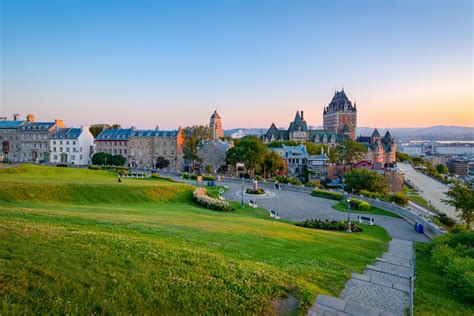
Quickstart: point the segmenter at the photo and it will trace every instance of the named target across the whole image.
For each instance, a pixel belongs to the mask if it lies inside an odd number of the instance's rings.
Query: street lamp
[[[241,208],[244,208],[244,177],[240,178],[242,179],[241,188]]]
[[[347,232],[351,232],[351,229],[350,214],[351,207],[350,202],[352,200],[348,199],[345,201],[347,201],[348,211],[348,219],[347,217],[348,225]]]

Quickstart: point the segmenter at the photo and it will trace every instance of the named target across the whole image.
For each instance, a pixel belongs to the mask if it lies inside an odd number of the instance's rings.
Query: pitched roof
[[[214,118],[220,118],[220,116],[217,112],[217,110],[215,110],[211,117],[211,119]]]
[[[293,122],[292,123],[291,122],[288,130],[289,132],[300,131],[308,131],[308,128],[306,123],[301,117],[299,111],[297,111]]]
[[[82,131],[82,129],[80,128],[60,128],[56,130],[56,131],[52,136],[51,138],[54,139],[76,139],[81,135]]]
[[[377,129],[378,128],[375,128],[372,134],[372,137],[381,137]]]
[[[347,111],[351,112],[356,111],[355,107],[352,104],[343,90],[340,91],[336,91],[331,101],[328,105],[323,112],[323,114],[335,112],[347,112]]]
[[[133,131],[132,127],[128,129],[106,129],[101,132],[97,137],[96,140],[128,140],[130,137]]]
[[[57,123],[53,122],[31,122],[25,124],[20,127],[20,130],[47,130],[52,127]]]
[[[18,121],[7,120],[3,121],[0,121],[0,129],[18,129],[25,121]]]

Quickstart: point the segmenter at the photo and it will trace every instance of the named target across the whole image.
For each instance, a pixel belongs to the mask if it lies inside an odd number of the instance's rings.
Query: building
[[[52,135],[56,132],[58,128],[65,128],[63,120],[56,120],[53,122],[36,122],[33,115],[28,114],[26,123],[21,125],[18,130],[20,141],[20,149],[19,158],[15,161],[28,162],[43,162],[45,163],[50,162],[50,140]]]
[[[162,157],[169,161],[169,168],[173,170],[181,170],[183,166],[183,158],[184,136],[183,130],[180,128],[174,131],[146,130],[133,130],[130,135],[128,149],[129,155],[127,158],[128,162],[131,167],[146,168],[155,168],[158,157]]]
[[[210,123],[209,126],[211,133],[211,139],[218,139],[224,137],[224,131],[222,125],[222,121],[220,115],[215,110],[210,119]]]
[[[119,128],[121,129],[104,129],[97,137],[95,141],[95,152],[99,152],[106,153],[113,155],[122,155],[127,161],[129,157],[128,152],[128,143],[132,133],[136,129],[132,128],[125,129]]]
[[[409,155],[409,156],[416,157],[420,157],[425,155],[426,151],[425,145],[423,144],[419,144],[405,143],[407,144],[402,144],[399,148],[400,151]]]
[[[19,131],[18,129],[28,121],[19,120],[19,115],[14,115],[12,120],[8,120],[5,118],[0,119],[0,142],[1,148],[0,157],[0,161],[10,161],[14,162],[19,160],[20,156],[21,146]]]
[[[91,158],[94,152],[94,138],[89,130],[89,126],[83,126],[80,128],[58,128],[55,133],[51,137],[50,143],[51,153],[51,162],[59,164],[84,165],[89,165],[91,162]]]
[[[198,149],[198,157],[202,160],[201,165],[205,170],[210,169],[214,173],[221,173],[225,172],[226,168],[226,156],[229,149],[233,147],[233,143],[216,139],[208,141],[201,144]]]
[[[283,145],[279,148],[270,148],[270,150],[278,153],[284,161],[286,165],[287,175],[294,177],[303,182],[305,182],[306,178],[306,171],[308,160],[308,154],[305,145],[301,144],[297,146],[289,146]]]
[[[439,143],[435,143],[432,150],[434,155],[453,156],[474,156],[474,144],[455,143],[447,144]]]
[[[308,179],[309,182],[313,182],[323,180],[327,177],[327,170],[330,164],[330,160],[328,156],[322,151],[320,155],[308,155],[307,163]]]
[[[457,159],[452,159],[450,160],[449,160],[447,165],[450,173],[452,173],[459,176],[468,176],[469,174],[469,161],[465,160]]]
[[[365,159],[369,161],[373,164],[379,163],[383,165],[387,164],[391,164],[396,162],[396,143],[394,139],[391,135],[389,131],[387,131],[383,138],[381,136],[376,128],[370,137],[359,136],[356,141],[363,144],[367,147],[368,151]]]
[[[320,144],[326,144],[330,146],[335,146],[340,141],[348,137],[348,129],[343,129],[342,134],[337,133],[325,130],[313,130],[309,129],[305,120],[303,111],[297,111],[294,120],[290,124],[287,130],[278,129],[273,122],[268,131],[263,135],[262,140],[267,143],[274,141],[285,141],[312,142]]]
[[[324,108],[323,113],[323,126],[324,130],[333,132],[337,134],[343,134],[347,133],[351,139],[356,140],[357,114],[357,109],[356,104],[352,105],[352,102],[348,98],[343,89],[340,91],[336,91],[329,105]]]

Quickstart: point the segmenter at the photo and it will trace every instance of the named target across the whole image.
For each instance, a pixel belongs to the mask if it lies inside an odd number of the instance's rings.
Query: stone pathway
[[[384,254],[382,258],[378,258],[374,265],[368,265],[363,274],[352,273],[352,279],[347,282],[339,298],[323,295],[319,295],[308,313],[309,316],[358,315],[406,315],[410,304],[410,278],[412,275],[413,243],[409,241],[397,239],[393,239],[389,244],[389,250]]]

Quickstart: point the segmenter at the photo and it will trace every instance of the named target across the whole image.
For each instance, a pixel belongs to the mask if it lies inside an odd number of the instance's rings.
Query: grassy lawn
[[[441,275],[439,269],[433,267],[427,244],[419,243],[416,247],[417,255],[416,264],[417,268],[415,289],[416,288],[414,300],[415,315],[463,315],[474,315],[474,306],[460,300],[458,296],[453,293],[453,289],[447,286],[446,276]]]
[[[389,238],[382,228],[374,226],[364,226],[364,233],[350,234],[301,228],[286,222],[271,220],[265,210],[241,207],[234,201],[235,212],[225,213],[207,210],[193,204],[191,200],[192,186],[161,179],[125,179],[120,185],[112,172],[24,165],[16,168],[0,169],[0,296],[1,314],[59,313],[64,314],[119,313],[150,314],[159,311],[163,314],[238,314],[273,313],[279,310],[279,300],[292,295],[300,301],[298,313],[305,313],[318,293],[338,295],[352,272],[360,272],[385,251]]]
[[[406,186],[404,186],[404,191],[409,199],[410,200],[415,203],[423,207],[436,213],[438,213],[438,210],[433,206],[425,199],[418,194],[418,193],[411,189]]]
[[[373,206],[371,206],[371,210],[368,212],[351,209],[350,212],[353,213],[360,213],[378,215],[382,215],[391,217],[400,218],[398,215],[386,210]],[[339,201],[337,204],[333,205],[333,209],[343,212],[348,212],[348,209],[345,202]]]

